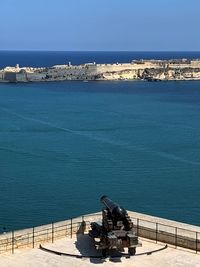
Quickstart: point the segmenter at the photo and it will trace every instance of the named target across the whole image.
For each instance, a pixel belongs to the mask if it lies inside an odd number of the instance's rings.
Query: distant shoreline
[[[96,62],[82,64],[80,65],[73,65],[70,63],[63,65],[55,65],[51,67],[40,67],[36,68],[32,67],[20,67],[18,63],[15,67],[6,67],[0,70],[0,82],[11,82],[15,83],[22,82],[34,82],[67,81],[113,81],[140,80],[153,81],[186,80],[200,80],[200,59],[182,59],[160,60],[155,59],[147,60],[139,59],[141,60],[134,60],[129,63],[97,64]]]

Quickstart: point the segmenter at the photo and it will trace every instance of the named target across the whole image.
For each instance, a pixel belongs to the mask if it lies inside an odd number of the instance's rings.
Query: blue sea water
[[[8,230],[30,227],[100,210],[101,206],[98,198],[105,193],[127,209],[194,224],[200,225],[200,203],[199,199],[200,181],[200,81],[182,82],[162,82],[158,83],[138,82],[133,82],[64,82],[17,84],[0,84],[0,226],[2,230],[4,226]],[[41,59],[38,55],[38,66]]]
[[[66,64],[70,62],[75,65],[76,64],[80,64],[92,62],[101,63],[114,63],[119,62],[123,63],[130,62],[134,59],[170,59],[177,58],[175,59],[186,58],[192,59],[195,58],[200,58],[200,51],[192,52],[130,52],[126,51],[116,52],[117,51],[110,52],[94,51],[90,52],[62,51],[0,51],[0,68],[7,66],[14,66],[19,63],[21,66],[25,66],[42,67],[47,66],[49,67],[58,64]]]

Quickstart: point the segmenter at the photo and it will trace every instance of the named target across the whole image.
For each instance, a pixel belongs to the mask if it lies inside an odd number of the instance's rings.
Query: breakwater
[[[0,235],[0,254],[7,252],[14,253],[17,249],[26,248],[38,248],[42,244],[50,242],[52,243],[56,240],[66,237],[72,237],[74,235],[87,234],[90,227],[90,223],[95,221],[99,222],[102,218],[101,212],[91,214],[82,216],[64,221],[49,224],[32,228],[4,233]],[[157,217],[147,215],[130,211],[129,210],[129,215],[134,223],[135,231],[139,237],[153,240],[156,242],[163,242],[173,246],[176,248],[179,247],[190,249],[196,252],[200,251],[200,227],[169,220]]]
[[[72,65],[70,62],[65,65],[55,65],[51,67],[41,67],[37,68],[29,67],[20,67],[18,64],[14,67],[6,67],[0,70],[0,82],[31,82],[54,81],[77,80],[81,80],[85,81],[90,80],[143,80],[153,81],[174,80],[200,80],[200,59],[195,59],[191,60],[187,59],[173,59],[171,60],[134,60],[129,63],[100,64],[95,62],[78,65]]]

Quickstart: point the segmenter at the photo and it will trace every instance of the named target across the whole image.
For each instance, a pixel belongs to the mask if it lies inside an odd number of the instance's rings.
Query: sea
[[[102,207],[100,200],[101,195],[107,195],[126,209],[196,225],[200,225],[200,81],[177,81],[155,82],[133,81],[108,81],[95,82],[67,81],[62,82],[11,84],[0,83],[0,232],[31,227],[58,221],[85,214],[100,211]],[[144,59],[195,58],[200,57],[200,52],[60,52],[0,51],[0,67],[19,65],[24,66],[51,66],[57,64],[64,64],[69,61],[73,64],[80,64],[93,61],[100,63],[129,62],[134,59]]]

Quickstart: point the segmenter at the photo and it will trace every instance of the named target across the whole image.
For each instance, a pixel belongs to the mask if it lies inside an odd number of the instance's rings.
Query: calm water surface
[[[118,62],[123,63],[130,62],[134,59],[171,59],[175,58],[177,59],[186,58],[191,59],[196,58],[200,58],[200,51],[192,52],[149,52],[119,51],[108,52],[104,51],[93,51],[89,52],[71,51],[0,51],[0,68],[7,66],[15,66],[16,64],[20,64],[20,66],[30,66],[37,67],[52,66],[58,64],[65,64],[69,62],[69,61],[73,64],[81,64],[90,62],[103,63],[114,63]]]
[[[107,194],[127,209],[200,225],[200,203],[199,199],[200,185],[200,82],[163,82],[159,83],[137,82],[62,82],[58,83],[0,84],[0,203],[0,229],[5,227],[9,230],[43,224],[101,210],[99,199],[102,194]]]

